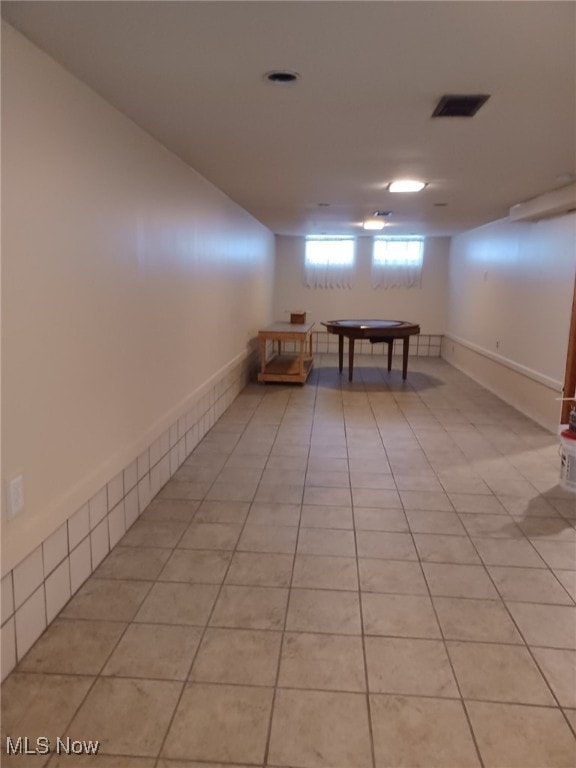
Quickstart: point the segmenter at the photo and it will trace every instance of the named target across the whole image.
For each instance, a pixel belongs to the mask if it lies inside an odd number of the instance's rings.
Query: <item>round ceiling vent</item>
[[[299,74],[295,72],[287,70],[273,70],[273,71],[266,73],[264,77],[268,81],[273,84],[282,85],[287,85],[295,83],[299,78]]]

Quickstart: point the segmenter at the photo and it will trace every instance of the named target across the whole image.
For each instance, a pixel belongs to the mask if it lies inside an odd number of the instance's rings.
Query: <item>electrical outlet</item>
[[[23,475],[19,475],[8,482],[8,517],[11,518],[17,515],[24,508],[24,498]]]

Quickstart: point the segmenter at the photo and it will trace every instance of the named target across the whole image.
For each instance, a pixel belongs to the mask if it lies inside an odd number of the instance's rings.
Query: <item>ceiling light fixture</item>
[[[288,70],[274,70],[265,74],[264,78],[274,85],[289,85],[295,83],[299,79],[300,75],[296,72]]]
[[[364,230],[381,230],[385,227],[385,222],[375,219],[366,219],[362,225]]]
[[[388,186],[388,190],[393,193],[412,192],[419,192],[427,186],[426,182],[415,180],[403,179],[391,182]]]

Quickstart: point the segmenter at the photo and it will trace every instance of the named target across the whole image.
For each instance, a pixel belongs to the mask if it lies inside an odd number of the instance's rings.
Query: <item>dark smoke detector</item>
[[[441,98],[432,114],[432,117],[473,117],[477,112],[489,98],[490,95],[476,94],[474,95],[445,95]]]

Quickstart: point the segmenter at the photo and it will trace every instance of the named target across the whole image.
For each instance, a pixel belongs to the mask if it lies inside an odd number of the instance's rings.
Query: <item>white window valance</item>
[[[422,270],[424,242],[422,238],[375,238],[373,245],[371,283],[373,288],[412,287],[420,287]]]
[[[305,286],[313,288],[351,288],[352,280],[354,264],[354,240],[350,238],[307,238],[305,253]]]

